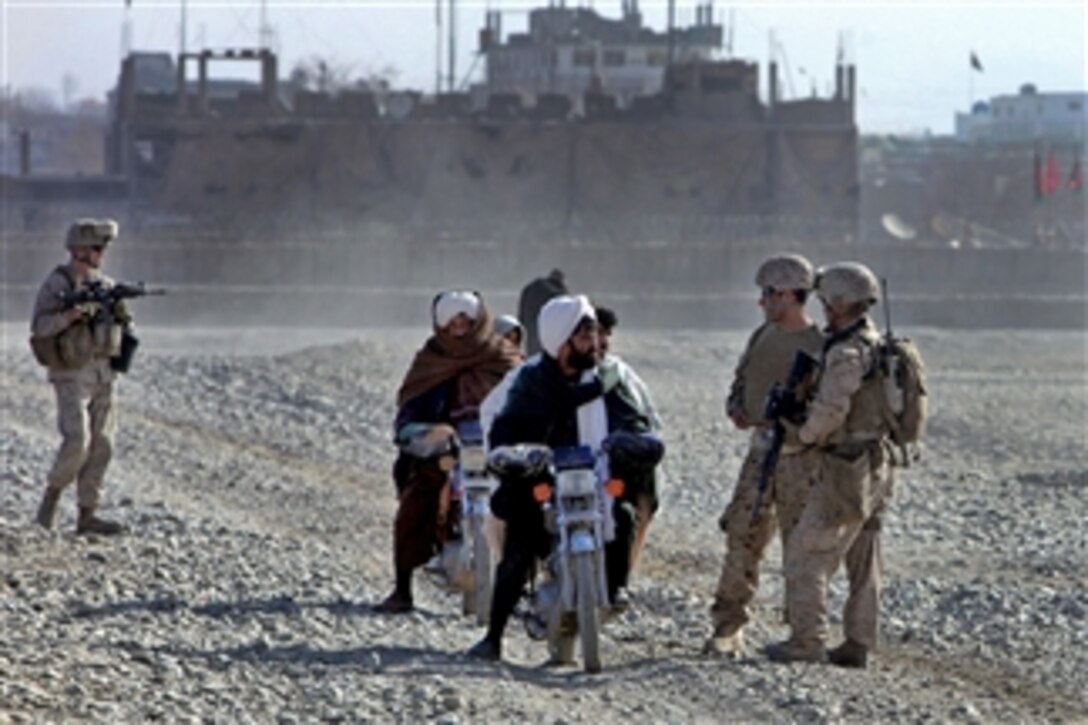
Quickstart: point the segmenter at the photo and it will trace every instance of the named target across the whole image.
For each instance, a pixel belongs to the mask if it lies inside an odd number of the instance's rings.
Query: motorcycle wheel
[[[561,598],[558,594],[555,600],[550,607],[547,614],[549,655],[551,664],[560,665],[566,665],[572,663],[574,658],[575,638],[575,625],[572,612],[564,611]]]
[[[473,553],[473,563],[474,579],[473,583],[475,611],[477,624],[483,626],[488,625],[492,595],[492,588],[493,574],[490,547],[485,533],[482,519],[474,516],[472,521]]]
[[[601,665],[599,649],[600,620],[597,593],[597,580],[593,557],[589,554],[580,554],[575,558],[576,595],[576,604],[578,620],[578,628],[585,672],[596,673],[601,671]]]

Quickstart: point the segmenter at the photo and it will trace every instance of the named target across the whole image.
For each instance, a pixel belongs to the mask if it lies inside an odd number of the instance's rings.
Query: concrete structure
[[[619,108],[627,108],[635,97],[653,95],[663,90],[665,69],[668,64],[712,60],[723,43],[723,26],[714,23],[711,5],[697,6],[697,24],[684,28],[673,28],[671,32],[656,32],[643,26],[637,0],[626,0],[619,20],[605,19],[590,7],[567,8],[564,3],[530,11],[528,32],[512,34],[503,42],[499,12],[488,13],[487,26],[481,32],[481,52],[485,55],[487,80],[475,89],[475,94],[517,93],[525,95],[562,94],[572,98],[576,112],[582,112],[586,92],[605,93],[614,97]]]
[[[177,66],[134,54],[124,61],[111,119],[108,172],[127,178],[131,208],[162,216],[185,215],[207,226],[237,224],[244,228],[380,227],[383,235],[419,224],[440,227],[445,235],[477,238],[480,219],[491,235],[537,223],[536,238],[711,238],[750,238],[775,234],[784,229],[804,229],[806,238],[843,239],[856,237],[858,196],[853,66],[838,66],[833,97],[781,101],[776,65],[770,64],[768,104],[759,100],[759,66],[743,61],[686,60],[658,70],[664,77],[658,93],[632,96],[626,104],[602,87],[580,94],[581,119],[571,118],[571,96],[548,92],[527,99],[515,92],[493,93],[481,107],[461,92],[428,97],[413,92],[299,91],[275,77],[276,57],[265,50],[188,53]],[[629,4],[627,26],[593,25],[592,11],[548,8],[541,17],[583,22],[603,39],[630,37],[661,45],[661,36],[641,29],[635,4]],[[261,64],[263,81],[226,92],[225,83],[209,77],[210,62],[247,59]],[[681,32],[717,36],[708,9],[700,10],[700,26]],[[178,66],[197,63],[196,83]]]
[[[1060,144],[1066,143],[1084,145],[1088,135],[1088,92],[1065,92],[1049,93],[1039,92],[1033,84],[1024,84],[1017,95],[994,96],[990,101],[976,103],[970,114],[957,113],[955,136],[960,140],[970,142],[1021,143],[1042,140]]]

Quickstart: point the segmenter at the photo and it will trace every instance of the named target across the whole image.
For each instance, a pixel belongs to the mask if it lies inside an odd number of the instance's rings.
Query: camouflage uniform
[[[885,394],[878,380],[867,374],[873,363],[874,348],[878,335],[867,318],[828,349],[816,396],[808,418],[797,434],[801,442],[819,446],[818,481],[786,550],[788,610],[793,642],[803,649],[823,647],[828,637],[826,592],[828,581],[841,561],[845,561],[851,591],[844,610],[844,630],[847,638],[870,649],[876,646],[879,590],[879,516],[891,494],[892,476],[885,440],[887,432],[878,397]]]
[[[111,457],[116,415],[113,404],[113,385],[116,374],[111,368],[109,358],[119,352],[119,346],[111,348],[108,333],[96,335],[99,339],[90,361],[81,367],[73,369],[49,368],[48,377],[56,392],[58,427],[62,437],[62,442],[47,478],[48,490],[59,492],[76,480],[78,501],[81,507],[97,507],[103,478]],[[66,325],[63,312],[58,310],[57,297],[59,293],[73,289],[60,270],[54,270],[41,287],[35,305],[32,331],[35,336],[46,337],[58,334]]]
[[[893,481],[888,428],[884,415],[883,383],[872,373],[880,335],[865,315],[831,335],[826,345],[817,390],[805,423],[795,432],[800,443],[815,446],[819,452],[817,482],[786,549],[787,604],[791,638],[768,651],[774,659],[820,661],[827,657],[837,664],[865,667],[867,652],[877,644],[880,578],[879,517],[891,496]],[[845,564],[850,589],[843,613],[845,644],[828,653],[827,585],[841,561]],[[850,263],[835,266],[859,277],[871,291],[862,304],[876,301],[876,280],[867,269]]]
[[[114,402],[115,371],[111,368],[110,359],[120,353],[122,328],[130,320],[122,302],[116,305],[117,321],[111,324],[85,320],[70,324],[59,297],[86,281],[98,279],[109,287],[114,281],[94,270],[80,281],[73,264],[56,267],[40,286],[36,300],[31,325],[32,338],[49,339],[65,336],[70,340],[74,363],[65,365],[56,360],[48,366],[48,378],[55,389],[58,427],[62,441],[47,477],[47,486],[38,515],[38,522],[47,527],[52,527],[57,502],[63,490],[75,480],[80,514],[80,529],[100,533],[117,533],[120,527],[93,517],[99,504],[103,479],[112,456],[116,417]],[[72,249],[89,242],[101,241],[92,230],[82,240],[73,232],[81,225],[112,224],[112,234],[104,239],[106,243],[116,234],[116,224],[85,220],[75,224],[69,234],[68,248]]]
[[[749,606],[758,588],[760,561],[778,526],[784,545],[801,515],[811,485],[814,460],[812,454],[795,445],[784,445],[767,493],[762,499],[758,516],[752,517],[756,503],[762,462],[769,445],[769,431],[763,418],[763,402],[772,383],[785,380],[795,352],[800,349],[817,355],[824,337],[815,325],[795,332],[788,332],[769,322],[754,333],[738,364],[727,406],[744,410],[748,419],[763,426],[752,433],[751,442],[730,502],[718,523],[726,535],[726,555],[719,578],[711,611],[715,638],[728,638],[738,634],[749,619]]]

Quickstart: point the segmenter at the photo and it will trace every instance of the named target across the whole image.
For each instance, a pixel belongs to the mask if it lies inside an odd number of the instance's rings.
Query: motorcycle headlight
[[[486,470],[487,459],[482,447],[466,447],[461,450],[461,463],[464,470],[469,472],[476,473]]]

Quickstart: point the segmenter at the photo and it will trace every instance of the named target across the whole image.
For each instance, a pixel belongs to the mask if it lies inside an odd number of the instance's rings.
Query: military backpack
[[[903,455],[902,465],[909,465],[910,460],[917,460],[920,455],[920,441],[924,434],[928,416],[926,374],[923,360],[915,343],[909,339],[886,334],[877,345],[874,372],[882,382],[884,393],[882,399],[882,414],[889,429],[889,437],[899,448]]]

